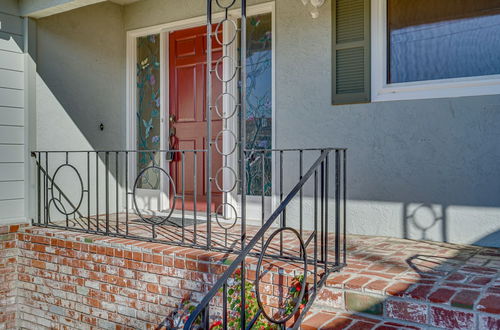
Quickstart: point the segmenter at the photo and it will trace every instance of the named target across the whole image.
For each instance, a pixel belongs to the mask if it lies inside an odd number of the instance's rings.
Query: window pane
[[[247,91],[246,100],[247,108],[246,129],[247,134],[246,149],[268,149],[272,148],[272,36],[272,18],[271,14],[264,14],[247,18]],[[267,153],[264,158],[264,179],[262,175],[262,162],[260,153],[255,153],[249,157],[247,171],[247,195],[261,195],[262,191],[262,180],[264,180],[264,188],[266,197],[271,195],[272,169],[271,153]]]
[[[500,0],[388,0],[388,82],[392,83],[500,74]]]
[[[138,38],[137,41],[137,140],[137,146],[138,150],[160,150],[160,36],[157,34]],[[159,177],[160,171],[146,171],[137,186],[143,189],[159,189],[160,183]],[[137,169],[138,173],[145,168],[151,166],[155,163],[159,166],[159,153],[154,154],[145,152],[137,154]]]

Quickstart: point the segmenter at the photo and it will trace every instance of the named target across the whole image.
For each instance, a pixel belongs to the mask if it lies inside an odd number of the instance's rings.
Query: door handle
[[[175,127],[171,127],[169,130],[169,136],[171,137],[175,137],[176,133],[176,129]]]
[[[171,150],[173,150],[175,145],[174,140],[175,142],[176,128],[172,125],[176,122],[176,118],[174,114],[171,114],[169,117],[169,150],[166,155],[166,159],[169,163],[170,162],[174,161],[176,155],[174,154],[176,153]]]

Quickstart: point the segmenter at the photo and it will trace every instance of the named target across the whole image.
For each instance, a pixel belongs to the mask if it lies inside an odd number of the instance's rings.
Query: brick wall
[[[18,320],[20,327],[31,329],[55,328],[80,329],[88,329],[95,327],[102,329],[153,329],[169,315],[176,310],[183,297],[189,297],[192,302],[199,302],[215,281],[218,274],[224,271],[230,262],[229,256],[221,253],[124,239],[90,235],[39,228],[30,228],[18,234],[19,257],[18,262],[18,301],[19,305]],[[276,305],[278,300],[274,292],[280,294],[273,283],[286,283],[293,277],[270,272],[263,276],[261,289],[264,301],[271,305]],[[255,271],[248,270],[249,279],[255,279]],[[247,267],[254,270],[256,261],[252,260]]]
[[[5,225],[0,227],[0,329],[10,329],[15,328],[16,312],[16,298],[17,294],[16,287],[16,279],[17,275],[16,268],[17,264],[18,252],[16,241],[16,232],[24,225]]]

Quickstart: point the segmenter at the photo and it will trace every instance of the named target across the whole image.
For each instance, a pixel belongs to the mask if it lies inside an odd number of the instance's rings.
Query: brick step
[[[423,329],[423,327],[419,325],[414,325],[404,322],[384,319],[371,316],[367,316],[357,313],[338,311],[327,311],[313,307],[308,313],[300,328],[304,330],[327,329],[377,329],[381,330],[404,329]]]
[[[500,329],[500,296],[491,293],[491,287],[468,288],[466,284],[453,286],[422,284],[421,282],[411,283],[384,280],[376,276],[369,277],[352,274],[334,274],[328,279],[326,284],[320,291],[312,307],[313,314],[303,324],[303,329],[322,328],[320,329],[367,328],[379,329],[404,328],[415,329],[433,327],[447,329]]]
[[[390,328],[389,323],[396,323],[408,327],[414,327],[426,329],[500,329],[500,249],[466,245],[366,236],[351,236],[348,240],[347,266],[340,272],[330,275],[314,303],[312,309],[317,315],[310,316],[303,324],[303,328],[343,329],[343,324],[333,326],[326,324],[337,318],[346,318],[352,321],[345,321],[348,329],[367,328]],[[320,318],[320,312],[330,316],[329,322],[318,324],[311,320]]]

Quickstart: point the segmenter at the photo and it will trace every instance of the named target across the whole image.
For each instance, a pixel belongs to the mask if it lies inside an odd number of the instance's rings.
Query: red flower
[[[235,272],[236,275],[240,275],[241,273],[241,269],[238,268]]]
[[[222,325],[222,321],[217,321],[215,322],[211,325],[210,330],[214,328]]]
[[[300,291],[301,289],[301,284],[299,283],[298,282],[295,286],[296,291]]]

